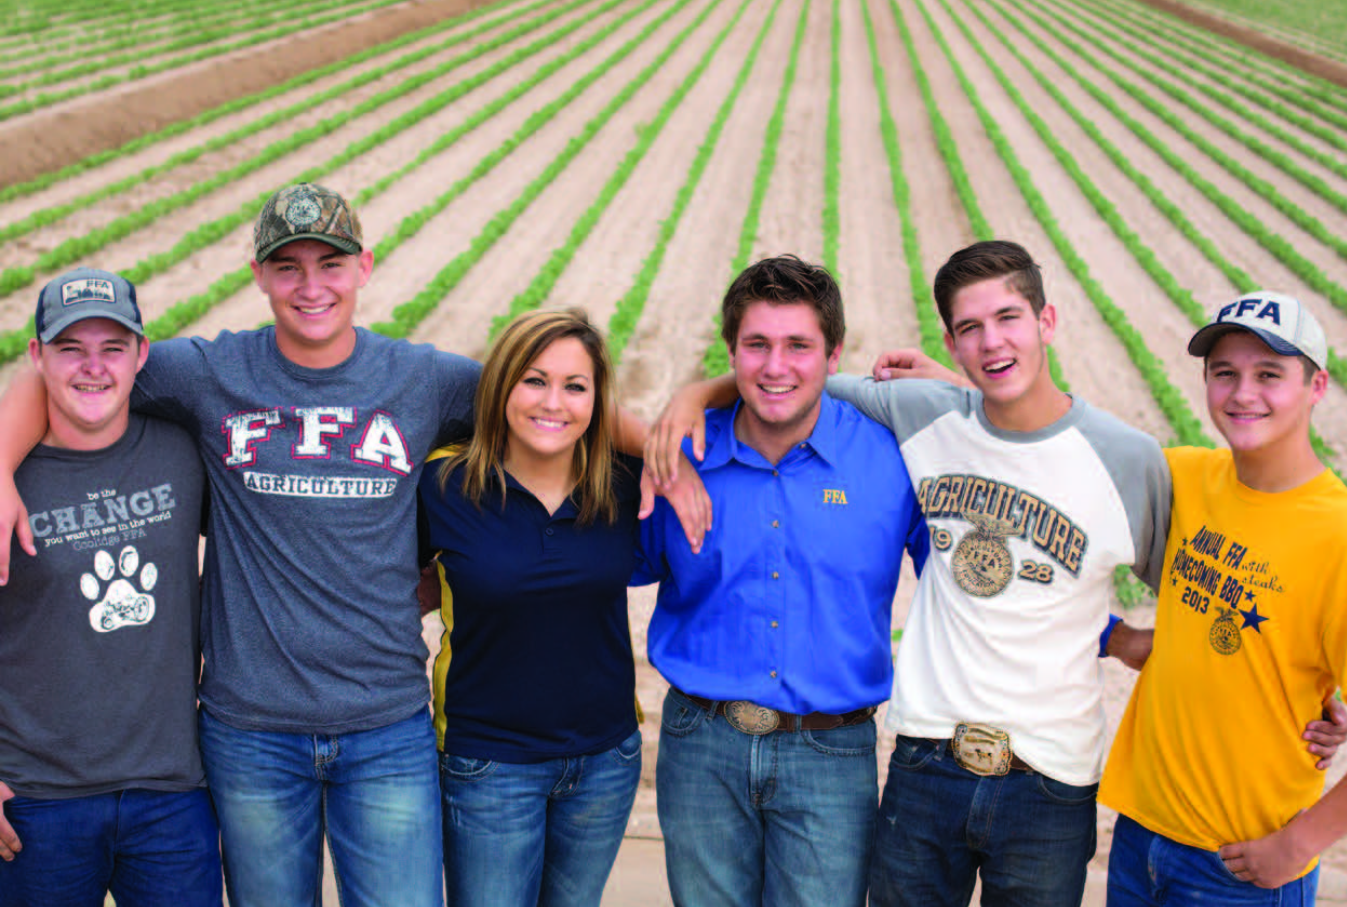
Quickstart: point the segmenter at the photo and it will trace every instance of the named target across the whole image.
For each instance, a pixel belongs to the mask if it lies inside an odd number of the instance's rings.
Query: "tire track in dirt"
[[[472,356],[484,355],[491,319],[506,311],[514,296],[524,290],[554,249],[565,242],[578,215],[586,209],[632,146],[636,144],[641,129],[656,116],[662,105],[697,65],[711,43],[736,14],[739,0],[720,1],[708,17],[624,106],[616,112],[585,147],[584,151],[534,202],[415,332],[418,339],[440,337],[446,329],[455,331]],[[613,86],[598,98],[595,113],[628,81],[658,56],[675,32],[667,27],[660,32],[667,38],[645,46],[623,63],[620,81],[605,77],[605,84]],[[676,30],[681,30],[705,4],[697,4],[680,11]],[[553,130],[558,151],[583,124],[578,123],[566,134]],[[740,43],[747,31],[742,21],[731,31],[730,39]],[[539,162],[545,165],[553,155],[539,156]],[[722,45],[717,58],[728,54]]]
[[[0,186],[11,185],[56,169],[231,100],[252,93],[297,75],[480,5],[484,0],[419,0],[365,15],[300,36],[293,36],[116,89],[84,97],[12,120],[0,134]]]
[[[948,121],[976,194],[998,236],[1022,243],[1042,265],[1048,300],[1056,306],[1059,318],[1053,346],[1074,393],[1158,438],[1168,438],[1172,432],[1127,354],[1055,252],[1051,242],[1030,211],[992,145],[915,4],[917,0],[900,0],[899,4],[913,37],[939,106]],[[1010,111],[1010,104],[979,63],[969,69],[991,110]],[[962,38],[937,8],[930,11],[957,55],[964,46]],[[1017,122],[1021,132],[1029,127],[1009,113],[1002,119]]]

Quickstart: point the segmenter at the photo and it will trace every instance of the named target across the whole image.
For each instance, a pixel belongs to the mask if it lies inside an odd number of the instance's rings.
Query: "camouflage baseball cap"
[[[362,251],[362,233],[358,217],[340,194],[316,184],[302,183],[281,188],[269,198],[257,219],[254,228],[255,261],[262,262],[283,245],[301,239],[317,239],[351,255]]]

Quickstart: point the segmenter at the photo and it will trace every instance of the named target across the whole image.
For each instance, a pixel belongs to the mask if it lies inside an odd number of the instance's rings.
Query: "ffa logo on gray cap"
[[[83,303],[101,302],[107,304],[115,303],[115,294],[112,281],[108,279],[96,278],[87,278],[78,280],[73,280],[61,286],[61,301],[63,306],[68,306]]]

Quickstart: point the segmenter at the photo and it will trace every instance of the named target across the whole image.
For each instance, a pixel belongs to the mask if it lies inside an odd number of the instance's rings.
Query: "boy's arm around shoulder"
[[[873,378],[847,374],[838,374],[827,379],[826,390],[831,396],[855,407],[869,418],[889,428],[901,445],[941,417],[951,412],[969,412],[973,398],[966,389],[938,380],[877,381]]]
[[[36,556],[36,551],[27,512],[14,480],[15,472],[22,461],[41,440],[46,433],[48,424],[46,390],[40,375],[32,363],[26,363],[17,370],[0,401],[0,586],[8,583],[12,540],[17,538],[22,549],[30,556]]]

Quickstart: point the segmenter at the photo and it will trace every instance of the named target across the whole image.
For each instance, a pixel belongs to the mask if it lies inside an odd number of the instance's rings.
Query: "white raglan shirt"
[[[1102,774],[1105,737],[1102,670],[1098,657],[1099,635],[1107,623],[1115,567],[1126,565],[1154,589],[1162,566],[1171,495],[1169,472],[1156,440],[1075,398],[1068,413],[1049,427],[1031,433],[1002,431],[986,421],[980,392],[933,381],[883,381],[840,375],[828,382],[828,391],[890,427],[896,435],[933,538],[930,556],[913,601],[897,656],[887,727],[906,736],[948,739],[959,722],[987,724],[1009,731],[1015,753],[1038,771],[1066,784],[1093,785]]]

